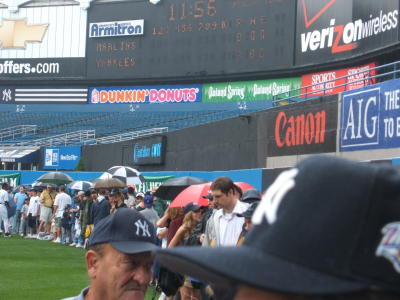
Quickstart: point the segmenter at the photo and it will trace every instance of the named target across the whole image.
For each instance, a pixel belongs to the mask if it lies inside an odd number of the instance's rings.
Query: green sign
[[[10,174],[0,174],[0,180],[3,184],[3,182],[7,182],[10,186],[15,187],[19,185],[20,184],[20,180],[21,174],[19,173],[12,173]]]
[[[144,192],[149,191],[156,187],[160,186],[163,182],[171,178],[176,177],[173,175],[168,175],[166,176],[144,176],[145,180],[145,182],[144,183],[140,185],[136,185],[136,191],[140,192]]]
[[[300,94],[301,82],[301,77],[293,77],[295,78],[290,78],[266,80],[253,81],[239,82],[223,83],[203,84],[203,95],[202,102],[221,102],[238,101],[261,100],[271,100],[275,97],[280,99],[292,96],[296,96]],[[300,89],[296,91],[291,91],[295,89]]]

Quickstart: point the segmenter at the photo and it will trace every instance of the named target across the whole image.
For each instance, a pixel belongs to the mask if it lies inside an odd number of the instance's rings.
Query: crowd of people
[[[133,187],[122,189],[77,191],[69,190],[64,184],[56,188],[51,183],[43,188],[36,187],[27,189],[22,184],[14,195],[11,188],[7,183],[3,183],[0,192],[0,224],[5,237],[11,237],[14,233],[26,238],[51,241],[55,243],[61,243],[79,248],[84,248],[90,234],[96,224],[105,217],[116,212],[119,208],[128,208],[138,210],[155,224],[165,210],[165,205],[163,201],[159,201],[153,196],[151,191],[144,193],[136,193]]]
[[[296,300],[394,300],[400,298],[400,171],[394,167],[371,165],[324,156],[308,158],[294,168],[282,173],[264,194],[260,202],[256,190],[243,195],[229,178],[221,177],[211,182],[209,207],[203,208],[189,201],[184,208],[168,208],[164,214],[156,223],[157,228],[138,211],[126,209],[118,210],[114,215],[106,217],[96,225],[88,242],[86,261],[90,283],[79,295],[68,300],[119,299],[144,299],[147,285],[156,277],[163,292],[162,298],[177,299]],[[157,247],[157,240],[162,240],[164,249]],[[105,277],[105,270],[112,270]],[[157,275],[157,265],[161,265]]]
[[[72,245],[81,245],[87,249],[85,256],[90,285],[82,290],[81,294],[68,300],[121,299],[144,299],[148,285],[154,283],[162,292],[160,299],[195,299],[316,300],[392,300],[400,298],[400,171],[394,167],[358,163],[332,157],[318,156],[306,159],[293,168],[282,173],[261,197],[259,191],[250,189],[244,192],[228,177],[217,177],[211,184],[209,193],[202,196],[208,200],[208,206],[200,206],[188,199],[184,207],[173,207],[154,209],[155,204],[165,204],[163,200],[158,199],[150,192],[136,194],[132,188],[125,194],[119,190],[78,192],[72,202],[62,185],[56,195],[49,187],[39,195],[35,190],[29,191],[29,201],[19,194],[13,198],[26,203],[19,208],[21,216],[27,215],[28,235],[38,238],[49,236],[56,242],[62,242],[73,236]],[[46,215],[46,194],[53,200],[50,216]],[[74,224],[81,225],[74,228],[64,227],[65,223]],[[1,204],[6,193],[0,190]],[[21,217],[20,228],[25,226]]]

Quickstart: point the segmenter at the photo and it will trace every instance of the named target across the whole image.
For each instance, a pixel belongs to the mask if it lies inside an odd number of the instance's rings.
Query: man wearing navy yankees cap
[[[365,163],[358,163],[328,156],[315,156],[304,160],[293,169],[283,172],[265,193],[252,217],[253,227],[248,234],[242,246],[212,248],[198,247],[181,247],[156,251],[156,258],[163,265],[174,271],[208,282],[225,291],[224,298],[239,300],[255,299],[260,300],[328,299],[333,300],[388,300],[400,299],[400,170],[390,166],[378,166]]]
[[[137,211],[125,208],[122,208],[98,222],[89,239],[88,246],[88,250],[86,254],[86,262],[90,283],[90,287],[85,288],[78,297],[67,298],[70,300],[98,300],[96,299],[108,300],[125,299],[140,300],[144,299],[148,285],[152,278],[151,268],[153,264],[153,259],[150,252],[157,249],[155,231],[154,226]]]

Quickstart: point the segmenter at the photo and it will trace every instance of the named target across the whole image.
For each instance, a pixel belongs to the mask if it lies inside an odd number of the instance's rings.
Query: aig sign
[[[340,138],[340,151],[349,151],[400,147],[400,80],[391,80],[375,86],[374,88],[365,88],[358,92],[353,92],[343,93],[341,115]]]
[[[356,148],[364,146],[377,145],[379,142],[379,133],[378,129],[380,98],[380,88],[375,88],[366,91],[354,93],[343,96],[342,105],[342,115],[341,138],[341,148]]]

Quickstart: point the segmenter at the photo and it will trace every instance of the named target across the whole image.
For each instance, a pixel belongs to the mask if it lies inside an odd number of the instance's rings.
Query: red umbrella
[[[178,194],[168,207],[183,207],[188,203],[192,202],[200,206],[208,206],[208,199],[203,198],[203,196],[207,195],[210,189],[211,182],[202,184],[192,185],[188,187]],[[249,189],[254,189],[254,187],[244,182],[235,182],[235,184],[241,188],[243,192]]]

